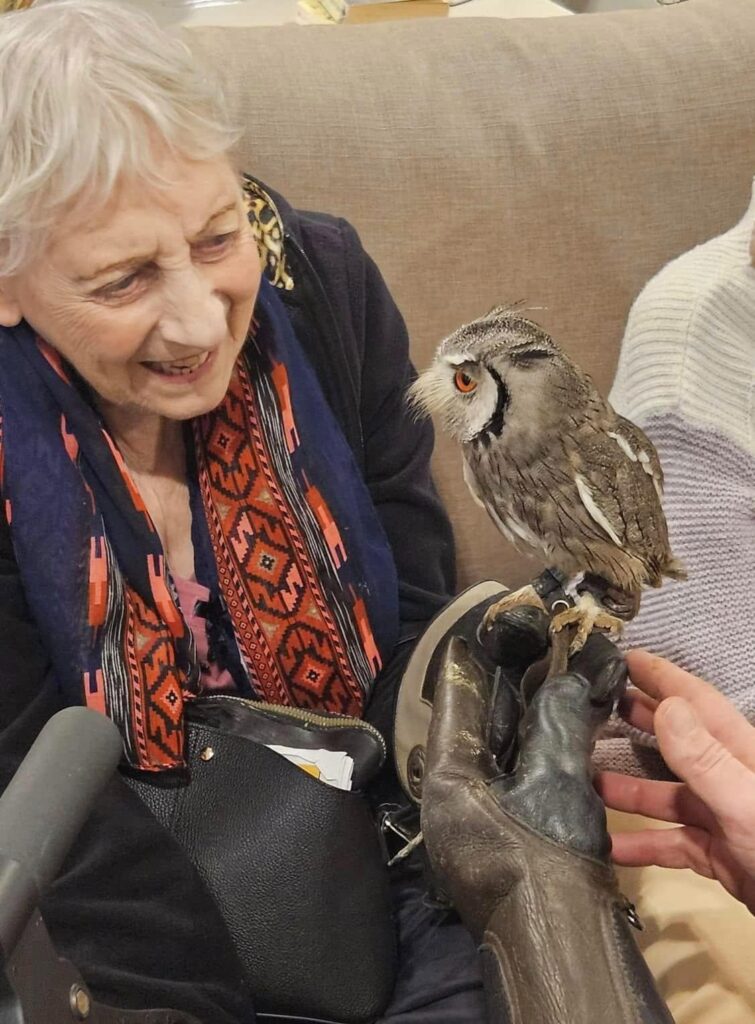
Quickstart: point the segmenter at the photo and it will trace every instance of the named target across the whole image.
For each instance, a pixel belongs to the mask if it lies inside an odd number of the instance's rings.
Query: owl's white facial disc
[[[460,442],[468,442],[495,423],[496,418],[502,418],[507,395],[503,384],[471,354],[463,352],[445,353],[439,352],[432,366],[421,374],[409,390],[409,402],[420,412],[437,417],[442,428]]]

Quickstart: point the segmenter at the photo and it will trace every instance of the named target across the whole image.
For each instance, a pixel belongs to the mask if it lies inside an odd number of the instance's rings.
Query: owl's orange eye
[[[477,386],[477,381],[475,380],[462,370],[457,370],[454,376],[454,384],[458,391],[465,394],[473,392]]]

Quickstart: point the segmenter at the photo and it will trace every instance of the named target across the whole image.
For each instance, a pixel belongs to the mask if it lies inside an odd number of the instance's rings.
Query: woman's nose
[[[163,311],[160,320],[160,332],[164,342],[202,350],[210,350],[218,346],[225,338],[228,331],[227,316],[229,301],[214,287],[212,282],[195,269],[191,268],[173,275],[165,282]]]

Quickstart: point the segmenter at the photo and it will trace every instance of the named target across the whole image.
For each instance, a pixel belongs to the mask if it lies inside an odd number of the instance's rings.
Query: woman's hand
[[[690,869],[718,881],[755,915],[755,729],[715,688],[661,658],[639,650],[626,656],[634,689],[628,691],[620,710],[628,722],[656,735],[665,761],[682,782],[650,781],[607,772],[597,777],[596,786],[608,807],[679,824],[678,828],[613,834],[613,860],[624,866],[655,865]]]

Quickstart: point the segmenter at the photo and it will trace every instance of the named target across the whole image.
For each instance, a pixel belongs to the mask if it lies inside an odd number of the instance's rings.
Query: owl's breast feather
[[[550,557],[552,550],[546,539],[538,534],[517,512],[516,489],[503,469],[501,462],[489,449],[464,452],[463,469],[464,479],[475,503],[484,508],[502,535],[522,553],[542,552],[546,557]]]

